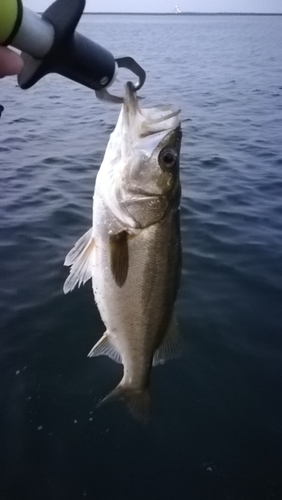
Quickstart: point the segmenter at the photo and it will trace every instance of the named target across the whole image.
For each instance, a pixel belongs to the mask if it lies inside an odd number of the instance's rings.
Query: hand
[[[4,77],[5,76],[15,75],[19,73],[23,66],[23,61],[19,54],[18,54],[14,51],[6,47],[2,46],[0,46],[0,78]]]

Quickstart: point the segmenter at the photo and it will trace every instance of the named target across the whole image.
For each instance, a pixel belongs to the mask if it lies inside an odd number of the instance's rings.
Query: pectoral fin
[[[173,312],[167,330],[166,334],[162,343],[156,351],[154,355],[153,362],[153,366],[160,364],[164,364],[167,360],[180,357],[183,350],[183,341],[179,333],[177,321],[175,316]]]
[[[92,277],[92,267],[94,262],[95,246],[94,240],[92,236],[92,228],[84,234],[77,242],[70,252],[67,255],[65,259],[64,265],[71,267],[69,275],[64,284],[63,290],[65,294],[73,290],[78,283],[78,287]]]
[[[128,272],[129,261],[128,242],[128,235],[126,231],[122,231],[114,235],[110,235],[109,241],[110,245],[110,259],[111,271],[115,281],[117,285],[121,288],[125,284]]]

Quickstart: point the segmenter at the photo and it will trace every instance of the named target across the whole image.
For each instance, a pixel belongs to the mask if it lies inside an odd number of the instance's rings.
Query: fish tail
[[[150,416],[150,396],[148,388],[138,389],[132,388],[130,385],[120,384],[101,401],[97,405],[96,407],[99,408],[105,404],[113,401],[120,400],[124,401],[128,409],[134,418],[144,423],[148,423]]]

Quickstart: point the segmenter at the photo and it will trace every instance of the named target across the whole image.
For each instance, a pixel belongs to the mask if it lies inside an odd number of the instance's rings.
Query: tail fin
[[[99,408],[105,404],[113,401],[120,400],[124,401],[128,409],[134,418],[139,421],[144,423],[148,423],[150,416],[150,397],[148,388],[141,389],[137,389],[133,388],[128,385],[119,384],[114,390],[105,397],[102,401],[98,403],[96,407]]]

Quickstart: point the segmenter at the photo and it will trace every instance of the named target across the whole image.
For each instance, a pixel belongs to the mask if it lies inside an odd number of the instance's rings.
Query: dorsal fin
[[[65,282],[63,287],[64,293],[68,293],[68,292],[73,290],[77,283],[79,288],[80,285],[85,283],[92,275],[92,268],[94,260],[95,245],[94,240],[92,236],[92,228],[84,234],[77,242],[67,255],[65,259],[64,265],[71,267],[69,275]]]
[[[124,284],[126,280],[128,272],[129,261],[128,244],[128,236],[127,232],[123,230],[117,234],[111,234],[109,238],[110,250],[110,259],[111,271],[117,285],[121,288]]]
[[[178,328],[178,324],[174,313],[172,313],[165,336],[162,343],[156,351],[153,358],[153,366],[160,364],[164,364],[167,360],[180,357],[184,346],[183,341],[179,333]]]

